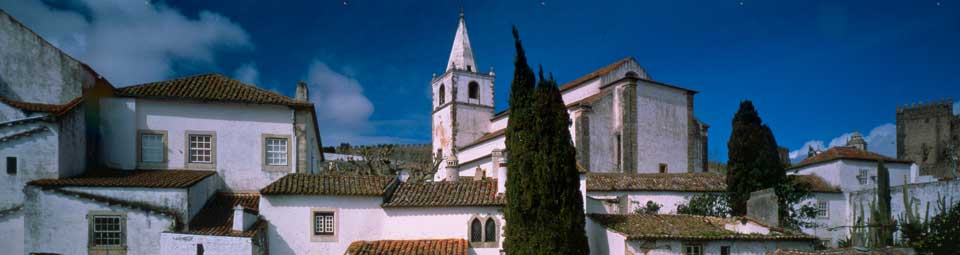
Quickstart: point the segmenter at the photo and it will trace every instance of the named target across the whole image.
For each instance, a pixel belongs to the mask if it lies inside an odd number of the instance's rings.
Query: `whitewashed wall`
[[[596,94],[600,92],[601,80],[600,78],[595,78],[581,84],[574,88],[562,92],[562,97],[565,104],[569,104],[583,99]]]
[[[803,204],[810,203],[815,206],[817,201],[827,201],[828,205],[828,213],[827,217],[817,217],[813,220],[818,226],[811,228],[801,228],[803,233],[815,236],[822,240],[829,240],[831,247],[836,247],[838,241],[844,239],[849,234],[849,229],[845,227],[850,225],[848,214],[849,211],[847,199],[847,195],[843,193],[818,193],[813,193],[813,197],[800,203]]]
[[[488,217],[494,217],[497,224],[497,230],[498,238],[497,247],[485,248],[471,248],[472,254],[485,255],[497,255],[502,246],[504,221],[499,207],[460,207],[458,208],[390,208],[384,209],[387,217],[383,226],[383,236],[379,239],[399,239],[403,240],[420,239],[436,239],[459,238],[469,240],[469,223],[474,216],[479,217],[482,223]]]
[[[687,100],[686,91],[680,89],[663,86],[641,80],[637,82],[637,165],[639,173],[650,172],[657,172],[661,163],[668,164],[668,172],[688,172],[687,152],[688,131]]]
[[[0,246],[5,253],[12,254],[25,254],[24,249],[24,218],[23,209],[19,210],[19,211],[5,215],[0,215],[0,230],[3,234],[3,238],[0,238]]]
[[[13,207],[22,204],[24,200],[22,190],[25,184],[32,180],[59,177],[58,168],[59,168],[58,129],[57,124],[44,122],[36,122],[10,127],[0,128],[0,137],[26,131],[40,127],[47,127],[49,131],[42,131],[27,137],[0,143],[0,166],[4,171],[0,176],[0,210]],[[17,175],[10,175],[5,172],[6,167],[6,157],[17,157]],[[6,106],[0,103],[0,108]]]
[[[261,247],[254,245],[254,239],[247,237],[213,236],[181,234],[166,232],[161,234],[160,240],[161,248],[160,254],[169,255],[197,255],[198,245],[202,245],[204,251],[203,255],[243,255],[241,254],[253,255],[264,254]]]
[[[941,212],[937,200],[943,198],[949,206],[960,203],[960,180],[952,180],[950,181],[945,181],[911,184],[904,186],[891,186],[891,214],[895,217],[899,217],[905,213],[904,193],[904,188],[907,187],[907,197],[911,200],[914,207],[911,211],[918,212],[921,218],[926,214],[927,206],[929,206],[929,216],[933,217]],[[851,220],[856,212],[852,211],[853,206],[865,208],[862,216],[868,221],[870,217],[869,210],[869,204],[877,199],[876,189],[873,188],[850,193],[848,202],[851,209],[847,213]]]
[[[103,211],[122,212],[126,214],[127,247],[127,254],[160,254],[160,233],[169,230],[175,222],[169,217],[164,215],[118,206],[111,206],[81,198],[73,197],[47,191],[42,191],[35,187],[26,187],[27,201],[25,209],[25,252],[54,253],[69,255],[75,254],[79,255],[88,253],[88,225],[87,214],[91,211]]]
[[[380,205],[382,201],[382,197],[349,197],[327,196],[262,196],[260,202],[260,214],[269,221],[268,233],[269,254],[274,255],[301,254],[343,254],[351,242],[359,240],[376,240],[383,236],[382,231],[386,215]],[[336,216],[339,223],[336,242],[317,242],[311,241],[311,232],[312,216],[310,211],[314,208],[338,208]]]
[[[293,129],[293,110],[287,106],[207,103],[189,103],[181,101],[164,101],[141,99],[104,99],[103,116],[107,116],[102,123],[105,138],[103,148],[109,165],[125,169],[137,168],[136,155],[137,130],[161,130],[167,132],[167,162],[163,168],[172,169],[189,169],[185,163],[186,147],[186,131],[216,131],[216,170],[224,180],[227,188],[234,191],[251,191],[258,190],[277,179],[296,169],[296,146],[290,146],[290,170],[285,172],[263,171],[263,134],[290,135],[289,142],[293,145],[296,140]]]
[[[588,191],[587,196],[602,198],[616,198],[625,194],[630,202],[627,213],[631,213],[638,208],[646,206],[647,201],[652,201],[661,205],[660,214],[676,214],[678,206],[687,202],[693,196],[699,194],[708,194],[708,192],[690,192],[668,191],[606,191],[602,192],[598,191]],[[619,213],[604,205],[602,201],[588,198],[587,213],[610,213],[614,214]]]
[[[849,192],[866,189],[875,188],[877,183],[871,178],[877,176],[877,162],[870,161],[848,160],[837,160],[795,169],[793,174],[802,175],[806,175],[813,174],[819,176],[832,185],[840,187],[842,191]],[[902,185],[911,179],[910,165],[899,163],[885,163],[885,167],[889,169],[890,182],[891,186]],[[860,184],[857,176],[861,169],[866,170],[870,180],[865,184]]]
[[[585,224],[585,230],[587,233],[589,247],[591,255],[625,254],[624,253],[626,238],[621,234],[609,230],[592,219],[588,217]]]

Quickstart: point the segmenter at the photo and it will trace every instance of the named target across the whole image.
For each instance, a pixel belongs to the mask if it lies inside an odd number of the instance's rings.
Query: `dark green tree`
[[[884,247],[893,245],[893,236],[895,224],[893,220],[891,209],[891,197],[890,188],[889,171],[885,166],[883,161],[879,161],[877,169],[877,188],[878,204],[877,208],[878,212],[874,215],[877,224],[879,228],[876,232],[878,236],[876,238],[879,247]]]
[[[728,156],[726,181],[728,189],[731,213],[738,216],[746,214],[746,203],[751,192],[776,186],[783,183],[786,175],[783,164],[779,156],[778,147],[772,132],[768,126],[763,123],[751,101],[747,100],[740,103],[739,109],[732,120],[732,131],[728,143]]]
[[[579,189],[579,173],[576,168],[575,153],[569,132],[570,120],[557,85],[553,78],[545,79],[540,69],[540,84],[534,89],[535,78],[526,61],[516,28],[513,31],[517,50],[514,79],[511,85],[510,109],[511,113],[506,133],[508,158],[507,201],[504,216],[507,222],[504,249],[511,254],[589,254],[585,227],[582,196]]]
[[[693,196],[686,202],[678,205],[677,210],[678,214],[698,215],[720,217],[730,217],[729,198],[726,194],[704,193],[706,194],[698,194]]]

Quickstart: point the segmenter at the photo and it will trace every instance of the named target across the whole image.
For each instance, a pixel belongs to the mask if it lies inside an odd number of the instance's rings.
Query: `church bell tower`
[[[492,66],[488,74],[479,73],[471,46],[465,22],[464,14],[461,9],[458,25],[445,72],[441,75],[433,77],[431,82],[432,92],[432,146],[435,153],[440,153],[443,160],[440,169],[456,168],[456,155],[460,147],[470,144],[488,132],[488,127],[494,112],[494,74]],[[442,169],[437,176],[444,175]]]

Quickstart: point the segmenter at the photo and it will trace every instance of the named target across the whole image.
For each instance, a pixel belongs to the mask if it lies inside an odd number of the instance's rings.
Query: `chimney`
[[[761,190],[750,193],[750,197],[747,202],[747,216],[759,221],[771,227],[779,227],[779,204],[778,199],[773,188],[770,188]]]
[[[244,208],[238,204],[232,209],[234,210],[233,217],[233,222],[232,231],[243,231],[249,228],[256,220],[257,216],[244,210]]]
[[[309,93],[307,85],[304,81],[300,81],[297,86],[296,91],[295,99],[300,100],[308,101],[309,99]]]
[[[452,155],[445,158],[446,164],[445,168],[446,176],[445,180],[448,181],[457,181],[459,178],[458,162],[456,157],[457,156],[452,156]]]
[[[503,151],[499,150],[495,150],[494,153],[499,155],[496,166],[497,168],[497,194],[504,194],[506,190],[506,185],[505,187],[507,176],[507,154]]]

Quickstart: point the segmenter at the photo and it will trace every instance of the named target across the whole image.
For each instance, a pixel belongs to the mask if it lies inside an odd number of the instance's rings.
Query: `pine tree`
[[[585,222],[582,197],[579,188],[579,173],[576,168],[575,152],[568,129],[571,123],[557,85],[553,78],[545,79],[540,69],[540,84],[534,89],[535,78],[526,61],[516,28],[513,29],[517,51],[515,72],[510,100],[511,114],[506,132],[508,158],[507,201],[504,216],[507,222],[504,249],[511,254],[589,254],[589,249],[584,228]]]
[[[535,86],[535,77],[532,69],[528,66],[516,26],[513,30],[516,51],[514,76],[511,86],[511,92],[509,100],[510,112],[505,138],[507,153],[507,165],[506,196],[507,204],[504,210],[504,217],[506,222],[505,239],[503,243],[504,249],[513,254],[536,254],[539,240],[538,236],[544,234],[536,209],[540,207],[540,201],[537,193],[539,184],[533,172],[534,161],[532,149],[538,136],[534,131],[535,115],[531,109],[533,94]]]
[[[727,187],[730,198],[730,207],[733,215],[746,215],[746,203],[751,192],[776,186],[784,182],[786,175],[783,164],[780,159],[777,144],[772,132],[768,126],[763,123],[752,103],[748,100],[742,102],[732,121],[732,130],[728,145],[728,173],[726,177]]]

